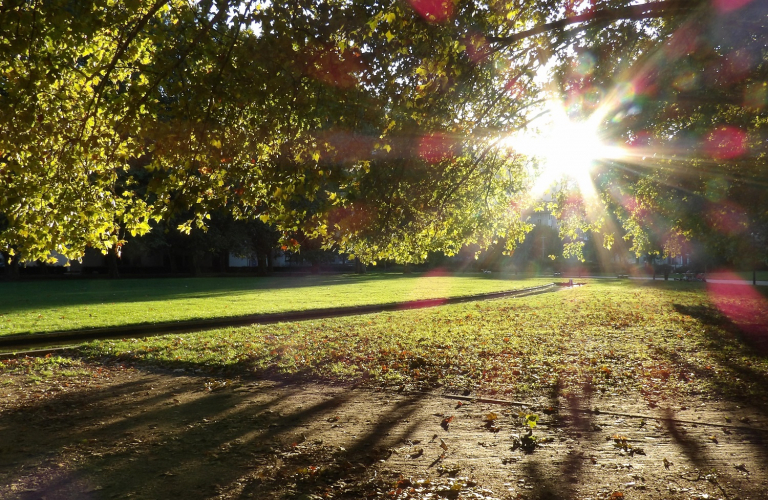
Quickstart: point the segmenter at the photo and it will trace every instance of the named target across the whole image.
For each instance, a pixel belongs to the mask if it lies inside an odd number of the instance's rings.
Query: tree
[[[686,166],[708,161],[735,177],[725,195],[730,198],[762,173],[754,159],[762,153],[763,103],[747,109],[732,96],[761,94],[766,58],[759,34],[765,23],[759,1],[724,13],[711,10],[709,1],[673,0],[637,5],[621,0],[600,1],[577,13],[570,1],[482,2],[429,0],[301,1],[290,3],[224,0],[189,3],[176,0],[98,2],[85,6],[71,0],[53,0],[44,3],[6,2],[0,9],[0,187],[6,195],[0,202],[0,213],[9,222],[0,233],[0,250],[24,260],[46,258],[53,250],[75,259],[88,247],[116,251],[126,235],[147,233],[152,219],[169,221],[183,214],[180,231],[205,230],[210,212],[225,206],[235,218],[258,219],[275,227],[287,248],[299,233],[368,262],[389,258],[402,263],[418,262],[437,249],[453,255],[468,243],[486,247],[501,239],[512,249],[530,227],[521,220],[532,160],[499,147],[504,136],[528,126],[546,93],[568,98],[582,116],[598,110],[608,133],[617,141],[669,153],[653,169],[633,178],[626,162],[608,163],[598,179],[607,209],[616,211],[636,250],[643,250],[649,221],[621,204],[629,197],[661,219],[665,243],[707,234],[684,193],[705,193],[706,179],[675,192],[679,169],[666,173],[679,160],[686,133],[699,126],[704,146],[686,154]],[[704,69],[738,62],[732,52],[744,49],[751,55],[744,74],[735,79],[715,70],[702,96],[682,79],[684,68]],[[568,215],[566,252],[578,252],[577,231],[611,231],[584,211],[561,208]],[[738,36],[694,41],[687,51],[690,29],[717,31],[717,22],[728,17],[746,23]],[[555,62],[555,90],[543,88],[540,72]],[[639,89],[632,99],[610,89],[624,89],[629,82]],[[764,221],[765,213],[750,208],[749,218]],[[675,214],[683,207],[692,215],[679,221]]]
[[[695,241],[725,261],[736,263],[754,228],[762,226],[766,211],[765,198],[758,195],[765,175],[765,97],[754,97],[763,91],[766,72],[766,48],[761,41],[766,32],[765,3],[747,2],[740,6],[717,2],[696,5],[674,29],[665,29],[653,44],[629,57],[601,57],[606,47],[600,38],[586,40],[573,48],[574,56],[564,59],[560,71],[564,89],[573,96],[586,95],[595,89],[615,89],[589,109],[604,114],[607,134],[617,142],[627,144],[628,154],[622,160],[606,162],[597,177],[597,185],[608,210],[616,214],[636,254],[679,255],[688,241]],[[585,61],[589,62],[587,72],[582,71]]]

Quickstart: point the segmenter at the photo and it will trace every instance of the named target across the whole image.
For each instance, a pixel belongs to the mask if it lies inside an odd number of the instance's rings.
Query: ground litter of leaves
[[[591,284],[581,289],[541,296],[394,313],[132,341],[98,343],[66,356],[2,360],[0,391],[0,498],[554,498],[607,499],[630,498],[732,499],[765,498],[768,487],[768,438],[766,359],[760,348],[761,296],[716,296],[704,286],[662,284]]]

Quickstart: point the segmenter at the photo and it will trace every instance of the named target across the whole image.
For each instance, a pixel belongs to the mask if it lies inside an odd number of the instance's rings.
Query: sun
[[[503,140],[504,146],[517,152],[537,159],[539,167],[531,195],[538,196],[562,179],[570,179],[576,183],[584,196],[595,196],[595,189],[591,179],[592,171],[599,160],[617,158],[624,154],[619,148],[607,145],[601,140],[598,130],[600,123],[595,115],[584,121],[575,121],[570,119],[562,105],[548,101],[546,112],[535,130],[529,130]]]

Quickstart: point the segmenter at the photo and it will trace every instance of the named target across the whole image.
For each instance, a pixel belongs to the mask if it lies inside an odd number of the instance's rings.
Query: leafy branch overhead
[[[434,250],[453,254],[469,243],[485,248],[503,241],[510,252],[532,227],[525,218],[533,175],[541,166],[536,158],[504,145],[506,137],[534,127],[544,101],[562,100],[576,119],[599,113],[601,133],[616,144],[632,150],[623,159],[604,163],[593,177],[607,215],[596,219],[569,194],[555,211],[564,214],[565,250],[579,256],[578,236],[587,230],[630,239],[636,252],[673,251],[696,236],[716,246],[748,233],[723,228],[722,219],[737,217],[742,227],[766,223],[764,200],[749,188],[762,175],[756,159],[765,153],[765,48],[757,35],[766,28],[761,1],[723,12],[718,2],[671,0],[641,4],[610,0],[579,7],[572,2],[396,0],[267,2],[256,1],[100,0],[86,4],[69,0],[43,2],[5,2],[0,13],[0,252],[18,260],[47,259],[53,251],[77,260],[89,246],[105,252],[118,250],[128,236],[150,232],[151,221],[177,221],[180,232],[206,231],[210,213],[223,208],[238,218],[271,223],[288,247],[305,236],[369,262],[385,259],[418,263]],[[746,193],[753,203],[734,203],[736,193]],[[739,28],[723,34],[720,25]]]

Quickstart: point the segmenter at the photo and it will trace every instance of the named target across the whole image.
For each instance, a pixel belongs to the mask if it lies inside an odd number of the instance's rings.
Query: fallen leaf
[[[447,432],[449,424],[454,420],[454,416],[447,416],[449,417],[444,417],[440,424],[442,428],[446,430]]]

